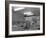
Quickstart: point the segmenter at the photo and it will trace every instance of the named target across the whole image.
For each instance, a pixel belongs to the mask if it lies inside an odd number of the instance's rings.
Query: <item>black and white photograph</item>
[[[33,4],[23,3],[19,3],[15,2],[17,3],[10,3],[8,7],[9,7],[8,11],[9,15],[7,16],[9,16],[8,20],[9,18],[8,25],[9,30],[8,28],[9,34],[7,35],[18,35],[31,34],[40,34],[41,33],[42,35],[43,31],[44,27],[43,29],[44,26],[43,25],[44,20],[43,22],[44,18],[43,20],[43,5],[41,4]]]
[[[24,31],[28,30],[26,31],[36,30],[40,30],[40,8],[30,7],[24,7],[20,6],[22,7],[16,6],[14,7],[13,5],[12,10],[12,31]]]

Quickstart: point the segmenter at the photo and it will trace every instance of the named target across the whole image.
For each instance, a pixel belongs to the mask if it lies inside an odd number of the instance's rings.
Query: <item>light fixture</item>
[[[31,11],[29,12],[25,12],[24,15],[34,15]]]
[[[21,8],[17,8],[13,10],[16,11],[17,11],[25,9],[22,7]]]

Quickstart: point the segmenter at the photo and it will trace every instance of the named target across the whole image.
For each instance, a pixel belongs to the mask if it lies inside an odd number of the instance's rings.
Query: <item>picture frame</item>
[[[5,1],[5,37],[41,36],[40,35],[45,35],[45,3],[42,3],[42,2],[24,2],[22,1],[20,2],[20,1]],[[32,18],[34,19],[35,18],[37,20],[37,15],[40,20],[39,20],[39,24],[38,24],[39,26],[37,26],[38,27],[38,29],[35,27],[33,25],[30,27],[31,28],[31,32],[30,29],[27,30],[28,29],[24,30],[21,28],[21,30],[17,30],[19,28],[20,29],[19,27],[18,28],[15,28],[15,27],[18,27],[13,24],[16,24],[16,23],[18,24],[18,23],[20,23],[20,21],[21,21],[22,24],[22,21],[21,18],[24,19],[21,17],[21,14],[19,18],[16,19],[17,16],[14,15],[18,15],[13,12],[17,12],[19,15],[21,12],[23,12],[23,10],[22,9],[24,9],[24,13],[23,13],[24,15],[23,15],[25,19],[30,19],[30,16],[33,16],[33,17],[31,17]],[[35,25],[34,23],[32,23],[32,21],[31,21],[31,24],[34,24]],[[34,11],[34,13],[31,13],[31,11],[33,12]],[[19,9],[16,9],[16,8],[19,8]],[[27,13],[27,11],[29,12]],[[24,25],[22,27],[24,27]],[[17,10],[20,10],[20,11]],[[26,14],[25,11],[26,11]],[[25,24],[25,21],[24,24]],[[29,26],[26,26],[29,27]],[[32,10],[30,11],[30,10]],[[37,11],[35,12],[35,11]],[[39,13],[37,14],[37,13]],[[20,18],[20,20],[19,19]],[[20,13],[19,12],[20,12]],[[28,14],[29,13],[29,14]],[[31,13],[31,14],[30,13]],[[21,17],[21,18],[20,17]],[[39,17],[40,17],[40,18]],[[16,20],[15,19],[16,19]],[[18,19],[18,20],[17,19]],[[24,20],[23,20],[24,21]],[[18,21],[19,21],[19,22]],[[12,26],[13,25],[13,26]],[[32,28],[31,27],[32,27]],[[33,31],[32,31],[33,30]]]

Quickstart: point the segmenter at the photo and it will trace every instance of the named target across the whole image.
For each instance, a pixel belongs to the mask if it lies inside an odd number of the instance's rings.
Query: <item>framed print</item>
[[[44,35],[45,33],[45,3],[37,2],[24,2],[20,1],[22,2],[18,1],[5,1],[5,25],[6,23],[5,28],[6,26],[5,31],[6,32],[5,35],[7,37],[12,37],[25,36],[31,36]]]

